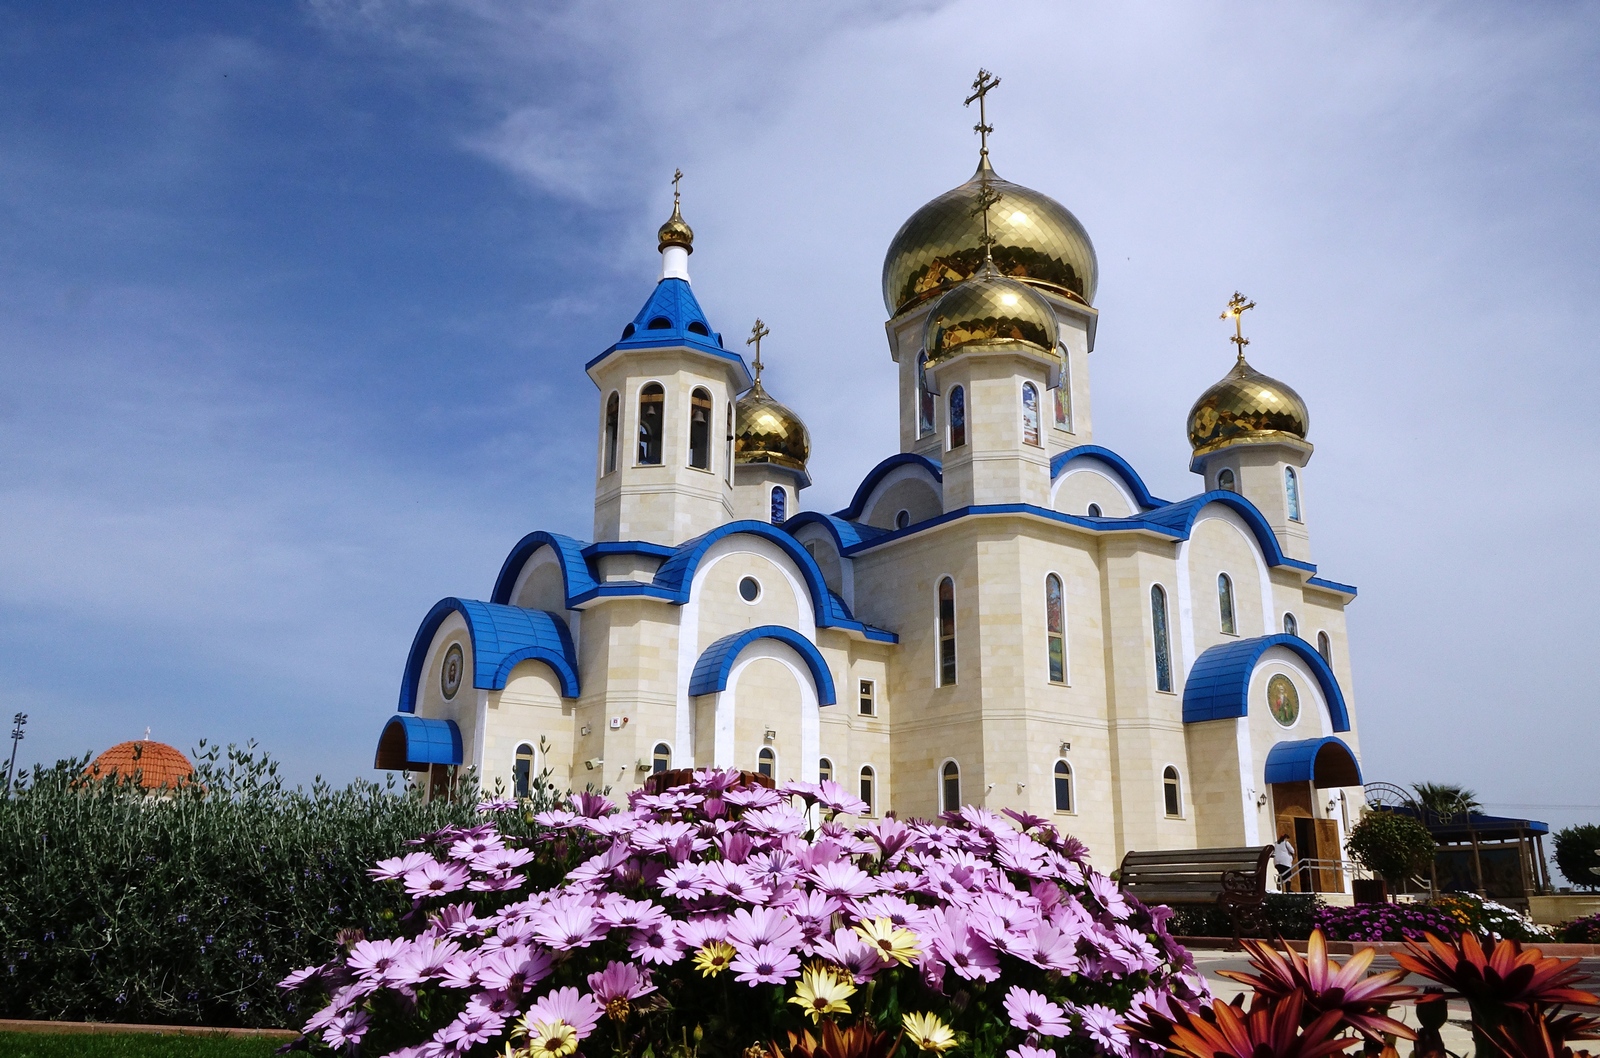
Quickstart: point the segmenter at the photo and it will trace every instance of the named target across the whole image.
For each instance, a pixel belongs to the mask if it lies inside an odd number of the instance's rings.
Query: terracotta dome
[[[96,757],[84,773],[94,779],[113,776],[138,777],[139,785],[147,789],[172,788],[187,784],[192,778],[194,771],[193,765],[184,754],[172,746],[147,739],[124,742],[114,745]]]

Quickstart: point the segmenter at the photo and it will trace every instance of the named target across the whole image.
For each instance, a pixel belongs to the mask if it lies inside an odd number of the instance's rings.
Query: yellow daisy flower
[[[695,967],[705,976],[709,977],[717,975],[727,968],[735,956],[735,949],[724,941],[714,941],[697,950],[694,962]]]
[[[845,1000],[857,991],[853,983],[826,969],[806,969],[802,974],[797,987],[797,996],[789,998],[788,1002],[801,1006],[816,1024],[824,1014],[847,1014],[851,1009]]]
[[[905,1013],[903,1017],[903,1026],[910,1040],[921,1050],[941,1053],[955,1046],[957,1041],[953,1030],[936,1015],[931,1013]]]
[[[539,1022],[528,1026],[529,1052],[534,1058],[566,1058],[577,1050],[578,1038],[575,1028],[559,1019],[551,1023]]]
[[[889,918],[878,918],[854,927],[854,931],[886,961],[894,961],[908,967],[920,953],[917,935],[911,931],[897,926]]]

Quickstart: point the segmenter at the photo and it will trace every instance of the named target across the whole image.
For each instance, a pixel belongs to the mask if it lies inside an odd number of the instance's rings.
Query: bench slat
[[[1228,870],[1240,870],[1253,873],[1257,866],[1257,861],[1252,859],[1248,861],[1225,861],[1214,864],[1195,864],[1179,863],[1124,866],[1121,871],[1122,879],[1158,877],[1172,875],[1207,875],[1219,877]]]

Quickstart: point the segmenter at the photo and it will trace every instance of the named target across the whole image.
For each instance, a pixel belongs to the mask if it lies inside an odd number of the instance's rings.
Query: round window
[[[1297,720],[1300,712],[1298,692],[1292,681],[1286,675],[1278,674],[1270,678],[1267,685],[1267,698],[1269,709],[1276,721],[1284,727],[1293,727]]]
[[[899,510],[895,518],[895,525],[897,529],[906,529],[910,524],[910,514],[908,510]]]
[[[739,583],[739,593],[742,599],[749,603],[754,603],[760,597],[761,591],[760,583],[753,577],[745,576]]]
[[[464,668],[464,656],[460,643],[453,643],[447,650],[440,672],[440,686],[443,696],[448,700],[453,699],[459,688]]]

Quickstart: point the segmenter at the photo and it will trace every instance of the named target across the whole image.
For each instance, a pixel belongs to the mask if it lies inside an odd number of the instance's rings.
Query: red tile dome
[[[183,786],[191,780],[194,772],[194,767],[184,754],[172,746],[147,739],[122,742],[111,747],[96,757],[84,773],[91,778],[117,776],[132,777],[137,774],[140,786],[147,789]]]

